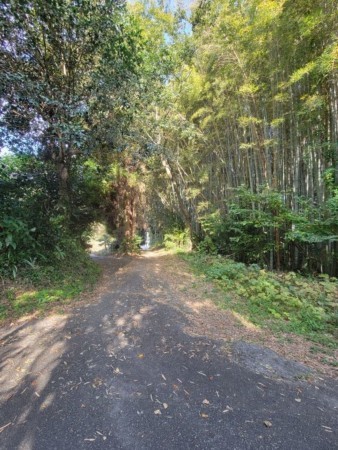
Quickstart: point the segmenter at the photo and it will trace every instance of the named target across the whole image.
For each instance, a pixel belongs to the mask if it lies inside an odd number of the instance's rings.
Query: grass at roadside
[[[89,289],[95,284],[99,277],[101,271],[98,265],[85,256],[76,261],[63,261],[55,266],[34,267],[22,272],[19,278],[13,281],[7,280],[3,280],[3,284],[0,288],[0,321],[19,318],[21,316],[38,311],[43,312],[57,305],[63,305],[69,303],[83,292]]]
[[[300,335],[311,341],[324,345],[329,351],[337,348],[337,330],[338,320],[337,316],[338,286],[337,279],[323,275],[315,279],[301,276],[292,272],[286,273],[276,273],[263,270],[255,265],[247,266],[227,258],[206,255],[195,253],[186,253],[181,256],[200,274],[204,274],[206,278],[214,282],[222,291],[221,300],[217,302],[221,308],[230,309],[240,314],[252,323],[262,328],[268,328],[275,332],[288,332]]]

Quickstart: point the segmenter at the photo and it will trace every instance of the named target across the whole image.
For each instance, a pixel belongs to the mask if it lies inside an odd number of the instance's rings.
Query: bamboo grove
[[[314,273],[323,272],[337,275],[338,203],[338,133],[337,12],[334,0],[237,0],[202,1],[195,7],[192,17],[192,35],[176,43],[174,58],[179,61],[174,75],[167,80],[165,91],[152,107],[152,143],[156,146],[158,154],[147,162],[152,171],[149,177],[150,190],[156,186],[157,208],[170,211],[190,229],[194,243],[205,250],[230,255],[237,260],[265,265],[271,269],[301,270]],[[152,203],[156,203],[152,192]]]

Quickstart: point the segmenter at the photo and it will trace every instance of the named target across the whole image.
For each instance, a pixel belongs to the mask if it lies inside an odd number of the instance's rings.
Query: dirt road
[[[0,367],[0,448],[5,450],[150,449],[257,449],[327,450],[337,448],[338,401],[337,386],[333,380],[298,381],[307,377],[306,368],[285,360],[268,350],[241,342],[228,342],[208,321],[211,305],[187,297],[183,289],[178,289],[182,266],[172,267],[176,260],[154,252],[148,252],[141,257],[107,258],[102,260],[106,272],[101,287],[92,298],[76,305],[63,315],[52,314],[47,317],[21,322],[1,330]],[[229,348],[236,357],[230,359]],[[215,323],[218,312],[214,307]]]

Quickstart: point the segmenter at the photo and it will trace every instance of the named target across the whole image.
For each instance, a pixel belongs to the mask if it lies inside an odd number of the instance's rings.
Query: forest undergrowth
[[[52,308],[59,307],[61,311],[63,306],[80,298],[80,294],[91,290],[99,280],[101,269],[85,252],[79,253],[78,251],[77,257],[70,260],[69,257],[56,264],[54,260],[50,266],[46,265],[42,267],[36,266],[30,267],[20,272],[20,276],[14,279],[7,278],[2,280],[0,288],[0,323],[15,320],[23,316],[31,314],[43,314],[47,312]]]
[[[328,354],[332,354],[337,347],[337,313],[338,283],[336,278],[323,275],[316,277],[306,277],[293,272],[274,272],[262,269],[256,265],[247,265],[233,261],[229,258],[214,256],[196,252],[180,252],[182,257],[196,273],[203,276],[214,284],[217,291],[221,291],[221,295],[217,295],[217,303],[220,308],[234,311],[256,326],[266,329],[270,329],[273,333],[292,333],[325,347]]]

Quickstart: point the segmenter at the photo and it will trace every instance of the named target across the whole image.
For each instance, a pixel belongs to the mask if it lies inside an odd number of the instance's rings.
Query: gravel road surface
[[[105,258],[102,262],[106,268],[105,287],[90,300],[77,304],[65,314],[53,314],[46,317],[20,322],[0,330],[0,448],[5,450],[150,449],[249,449],[326,450],[338,448],[338,401],[337,384],[332,380],[308,382],[294,379],[298,367],[274,354],[271,358],[281,369],[281,378],[275,370],[272,375],[254,368],[260,354],[269,359],[263,349],[244,343],[235,343],[237,359],[230,358],[223,340],[212,339],[204,333],[192,332],[184,296],[173,289],[172,277],[168,280],[165,267],[155,252],[148,252],[142,257]],[[203,316],[203,306],[198,313]]]

